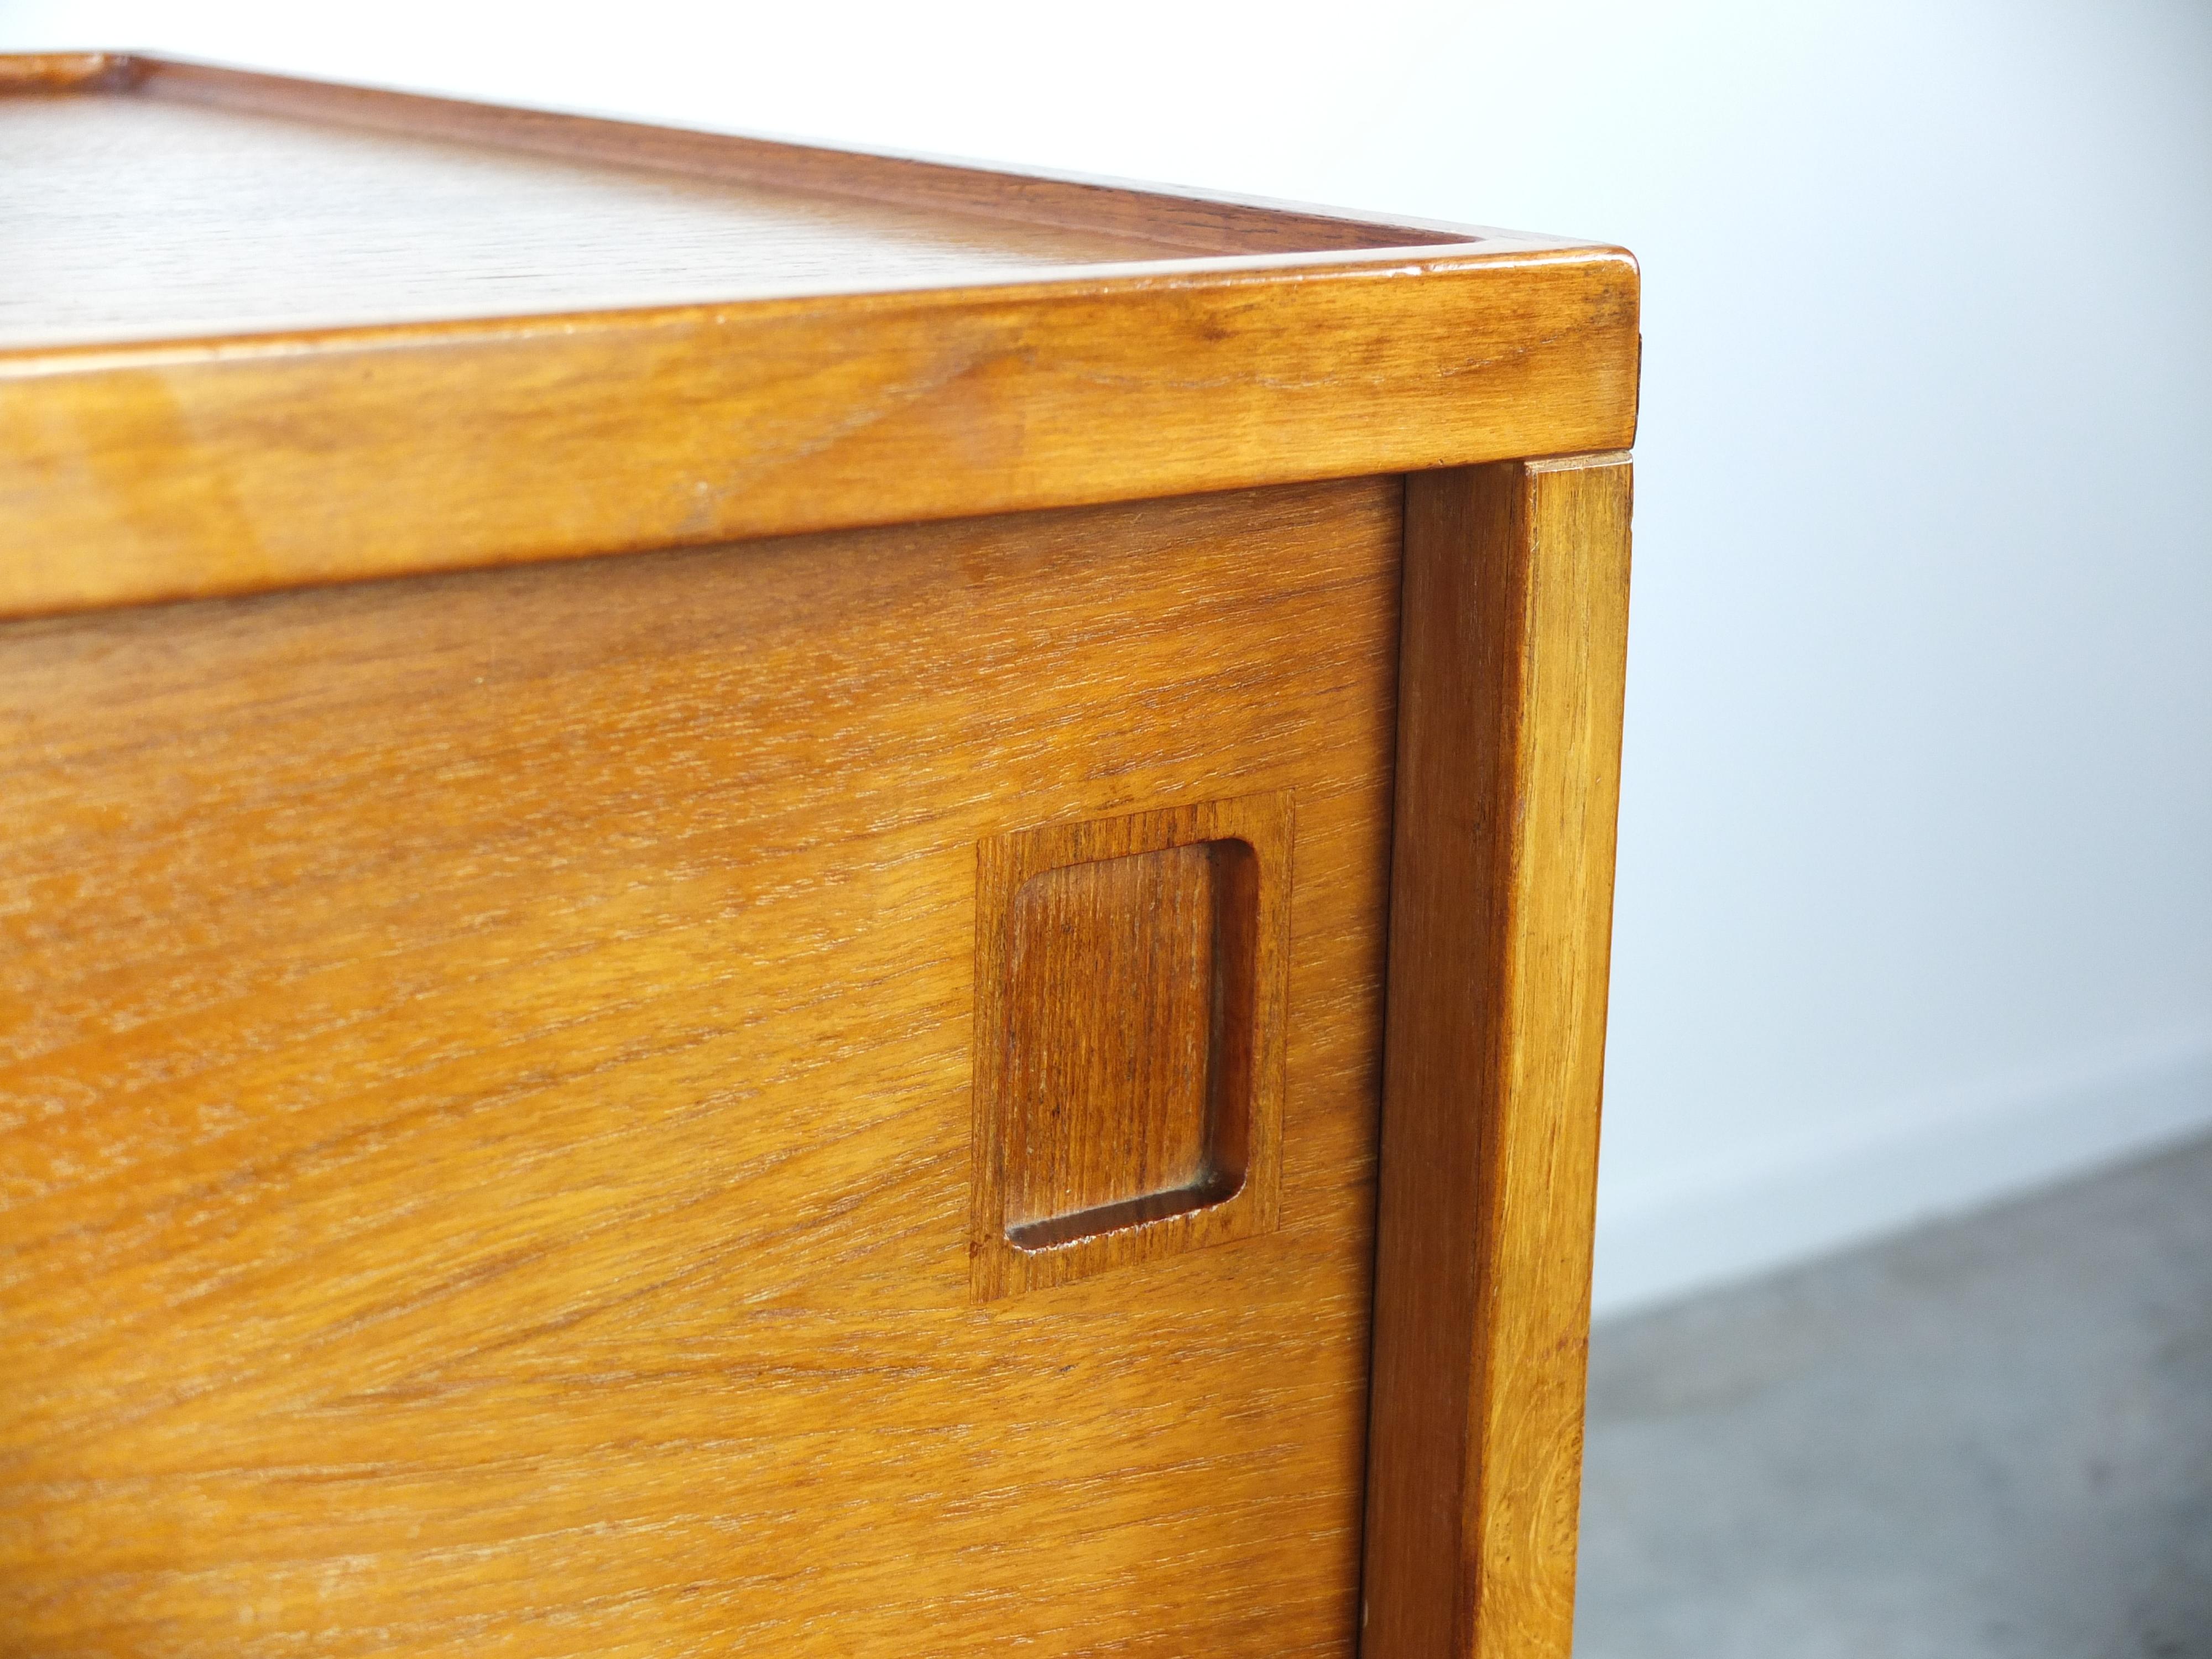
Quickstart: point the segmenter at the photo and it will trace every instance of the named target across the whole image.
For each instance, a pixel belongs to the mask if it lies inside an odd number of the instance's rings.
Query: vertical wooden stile
[[[1609,455],[1414,473],[1407,479],[1399,733],[1362,1644],[1364,1659],[1567,1659],[1571,1639],[1599,1107],[1601,1085],[1628,582],[1631,472],[1626,456]]]

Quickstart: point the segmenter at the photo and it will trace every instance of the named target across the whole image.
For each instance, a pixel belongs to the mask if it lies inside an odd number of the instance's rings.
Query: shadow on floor
[[[2212,1140],[2057,1191],[1675,1306],[1604,1323],[1594,1333],[1576,1650],[1579,1659],[2192,1659],[2212,1655]]]

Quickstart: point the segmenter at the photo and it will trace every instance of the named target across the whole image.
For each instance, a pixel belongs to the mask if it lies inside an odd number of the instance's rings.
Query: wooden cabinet
[[[21,1655],[1334,1654],[1530,1659],[1567,1653],[1626,587],[1638,276],[1619,249],[369,93],[141,58],[0,59],[0,206],[11,229],[0,328],[0,1647]]]

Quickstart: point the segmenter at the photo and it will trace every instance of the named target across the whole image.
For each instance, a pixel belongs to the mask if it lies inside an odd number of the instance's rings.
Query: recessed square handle
[[[975,1290],[985,1298],[1267,1231],[1274,1224],[1279,1183],[1283,1009],[1286,996],[1291,815],[1287,794],[1269,794],[1027,830],[981,843],[978,862],[975,1168],[972,1246]]]

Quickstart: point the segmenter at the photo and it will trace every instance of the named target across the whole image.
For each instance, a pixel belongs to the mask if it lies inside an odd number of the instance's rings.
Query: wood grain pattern
[[[1215,1183],[1210,1052],[1214,1047],[1217,910],[1222,898],[1212,846],[1198,843],[1066,866],[1035,876],[1016,895],[1006,933],[1010,1039],[1006,1224],[1010,1237],[1173,1193],[1200,1201]]]
[[[1628,542],[1624,460],[1542,461],[1632,441],[1639,354],[1636,264],[1617,247],[464,104],[95,52],[0,59],[0,206],[22,240],[0,325],[0,1630],[11,1653],[1345,1652],[1352,1640],[1370,1267],[1376,1286],[1364,1645],[1387,1659],[1566,1652]],[[1369,1259],[1392,699],[1402,647],[1382,1237]],[[1105,1016],[1033,1042],[1093,977]],[[1407,610],[1397,624],[1398,473],[1409,471]],[[347,583],[369,586],[85,617],[66,613]]]
[[[979,847],[976,911],[976,1077],[972,1247],[975,1291],[984,1299],[1256,1235],[1275,1226],[1279,1209],[1283,1080],[1292,879],[1292,800],[1280,792],[1236,799],[1197,802],[1113,819],[1054,823],[988,840]]]
[[[1370,474],[1623,446],[1633,436],[1638,344],[1638,273],[1622,250],[1511,235],[1376,226],[1308,212],[465,106],[134,60],[135,92],[12,100],[23,120],[186,122],[266,134],[240,177],[202,184],[210,210],[102,218],[97,192],[76,192],[76,242],[107,276],[73,284],[98,306],[203,279],[141,283],[132,272],[203,273],[212,286],[167,342],[128,337],[161,315],[158,303],[79,343],[0,348],[0,514],[12,540],[0,574],[2,617]],[[316,280],[385,295],[372,322],[277,260],[218,325],[210,309],[264,241],[248,225],[181,236],[258,178],[274,167],[283,202],[323,204],[284,225]],[[390,223],[286,171],[283,157],[313,152],[368,171]],[[53,295],[17,312],[18,340],[82,335]],[[500,237],[455,227],[520,179],[510,217],[537,228]],[[267,331],[272,293],[346,327]],[[546,241],[574,222],[577,246],[554,260]],[[691,252],[661,264],[660,226]],[[1170,258],[1226,240],[1242,252]]]
[[[259,333],[728,301],[769,294],[965,284],[1072,266],[1162,259],[1202,251],[1148,238],[633,167],[132,96],[0,97],[0,221],[9,227],[7,283],[0,286],[0,349]]]
[[[1570,1648],[1628,582],[1630,470],[1624,458],[1457,470],[1408,480],[1400,728],[1362,1654],[1370,1659],[1566,1659]]]
[[[1416,246],[1510,236],[1524,245],[1566,246],[1570,240],[1474,227],[1027,170],[1007,170],[915,155],[866,152],[461,100],[257,73],[155,57],[115,59],[116,71],[140,95],[573,161],[603,163],[854,200],[896,204],[963,217],[982,216],[1152,242],[1161,247],[1226,254]]]
[[[1354,1639],[1401,488],[1373,481],[12,623],[0,640],[0,1625],[15,1655],[1346,1654]],[[1279,1227],[990,1304],[974,1301],[968,1258],[975,845],[1012,829],[1287,790],[1297,798]]]
[[[0,616],[668,547],[722,539],[1130,499],[1614,445],[1632,433],[1637,341],[1636,272],[1617,254],[1532,254],[1310,271],[1218,271],[598,315],[541,323],[443,325],[325,337],[312,348],[141,347],[0,368],[0,518],[10,526],[12,557],[0,563]]]

